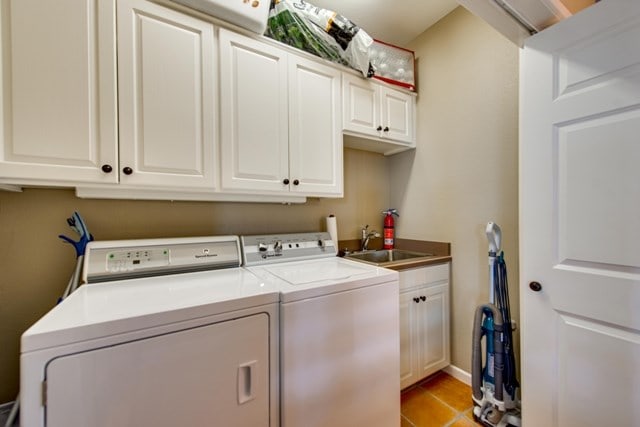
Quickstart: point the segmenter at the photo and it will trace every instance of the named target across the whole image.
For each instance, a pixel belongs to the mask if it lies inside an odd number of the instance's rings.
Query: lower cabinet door
[[[418,380],[417,365],[417,338],[418,334],[416,330],[417,324],[416,318],[417,312],[417,304],[414,300],[417,296],[417,292],[412,291],[400,293],[400,300],[400,372],[401,388],[404,388],[414,383]]]
[[[54,359],[46,367],[46,425],[50,427],[165,426],[269,426],[269,321],[267,313],[255,315],[70,355]]]
[[[418,332],[418,374],[419,378],[423,378],[449,365],[449,336],[448,305],[448,285],[439,285],[418,291],[420,301],[416,318],[419,325],[415,328]]]

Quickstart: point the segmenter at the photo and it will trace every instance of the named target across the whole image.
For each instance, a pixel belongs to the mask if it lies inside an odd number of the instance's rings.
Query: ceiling
[[[403,47],[458,6],[457,0],[397,0],[393,1],[385,0],[311,0],[306,2],[321,8],[334,11],[353,22],[375,39]]]

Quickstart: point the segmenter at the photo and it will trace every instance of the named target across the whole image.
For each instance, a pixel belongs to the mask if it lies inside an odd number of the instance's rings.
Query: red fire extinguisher
[[[382,212],[385,216],[384,220],[383,241],[383,249],[393,249],[394,247],[395,234],[394,231],[394,220],[393,215],[400,217],[396,209],[389,209]]]

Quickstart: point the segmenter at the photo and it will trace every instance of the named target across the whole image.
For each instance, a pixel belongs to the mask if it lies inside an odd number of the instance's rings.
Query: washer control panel
[[[310,232],[306,233],[280,234],[241,236],[241,242],[244,265],[251,266],[287,261],[329,257],[336,256],[337,252],[336,250],[337,246],[332,240],[328,232]]]

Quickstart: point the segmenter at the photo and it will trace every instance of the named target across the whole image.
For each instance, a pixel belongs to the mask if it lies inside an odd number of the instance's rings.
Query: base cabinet
[[[401,388],[407,387],[450,364],[450,355],[449,284],[450,264],[423,267],[400,271],[400,360]]]

